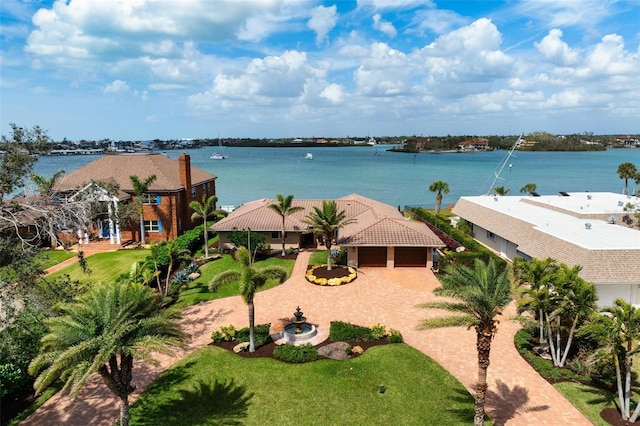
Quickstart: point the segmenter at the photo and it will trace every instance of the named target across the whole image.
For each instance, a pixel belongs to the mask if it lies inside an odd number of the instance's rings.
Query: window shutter
[[[162,232],[162,221],[160,220],[156,221],[158,222],[158,232]]]
[[[161,203],[161,196],[160,194],[156,194],[156,205],[160,205]]]

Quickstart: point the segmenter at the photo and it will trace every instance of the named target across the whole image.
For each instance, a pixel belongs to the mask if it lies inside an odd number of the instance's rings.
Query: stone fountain
[[[283,336],[286,343],[296,345],[302,345],[307,343],[317,335],[317,330],[315,326],[307,323],[303,313],[298,306],[290,323],[285,326],[283,330]]]

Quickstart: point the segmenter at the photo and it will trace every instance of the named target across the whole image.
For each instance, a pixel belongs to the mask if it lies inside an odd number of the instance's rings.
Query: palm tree
[[[628,179],[638,179],[638,171],[636,167],[633,163],[628,162],[624,162],[619,165],[617,171],[620,178],[625,180],[625,185],[624,194],[628,196]]]
[[[449,194],[450,190],[448,183],[439,180],[433,182],[429,187],[429,191],[433,192],[437,192],[436,199],[436,203],[435,214],[438,215],[440,211],[443,195],[441,194]]]
[[[525,193],[530,194],[536,191],[537,187],[538,186],[534,183],[528,183],[521,187],[520,189],[520,193]]]
[[[162,249],[163,245],[159,243],[155,243],[150,245],[150,255],[146,258],[153,263],[155,276],[158,292],[162,295],[162,288],[160,280],[160,274],[159,263]]]
[[[249,352],[255,352],[255,340],[254,336],[255,318],[255,312],[253,300],[256,292],[261,287],[270,279],[277,279],[281,284],[287,278],[287,271],[283,268],[279,266],[270,266],[262,268],[257,268],[252,266],[250,253],[245,247],[241,247],[236,251],[236,256],[240,265],[240,270],[227,270],[218,274],[211,279],[209,286],[209,291],[215,291],[222,285],[239,281],[239,290],[245,302],[248,306],[249,314]]]
[[[550,283],[558,268],[558,266],[555,259],[549,257],[543,260],[534,258],[529,261],[522,258],[515,258],[513,265],[513,273],[517,286],[527,286],[522,292],[522,297],[517,303],[519,313],[528,311],[537,316],[539,323],[539,339],[541,343],[544,339],[545,313],[550,305],[549,294]]]
[[[168,296],[169,292],[171,274],[173,269],[174,265],[187,260],[191,259],[189,250],[182,248],[178,245],[178,240],[172,240],[166,244],[166,254],[168,258],[168,267],[165,286],[163,294],[166,298]]]
[[[503,186],[498,186],[500,187],[496,187],[492,188],[496,195],[501,196],[505,196],[512,192],[511,191],[511,190],[506,188]]]
[[[47,320],[48,332],[43,338],[40,354],[30,363],[29,372],[37,377],[34,385],[36,392],[41,392],[59,379],[64,382],[63,391],[69,391],[73,397],[77,396],[90,377],[97,372],[111,391],[121,399],[120,424],[125,426],[129,424],[129,396],[136,388],[131,384],[134,357],[157,366],[153,353],[172,354],[175,349],[185,347],[184,341],[188,336],[182,332],[176,320],[179,316],[179,311],[165,310],[159,296],[149,287],[133,282],[105,284],[95,287],[72,303],[60,306],[61,315]]]
[[[304,208],[300,206],[292,206],[293,195],[289,195],[284,197],[280,194],[276,194],[277,203],[273,203],[267,206],[281,216],[282,220],[281,241],[282,239],[282,251],[281,255],[285,257],[286,230],[286,226],[285,222],[287,216],[299,211],[304,210]]]
[[[331,271],[331,247],[339,229],[347,225],[355,222],[355,219],[346,219],[346,214],[344,210],[338,212],[337,203],[333,200],[323,200],[321,209],[315,205],[312,210],[303,221],[310,226],[313,232],[322,235],[322,239],[327,250],[327,269]]]
[[[36,185],[38,189],[39,194],[45,196],[51,195],[55,183],[59,178],[61,176],[65,174],[65,170],[57,170],[51,178],[47,178],[43,176],[39,175],[35,173],[31,173],[30,178]]]
[[[148,191],[149,187],[156,179],[156,175],[149,175],[143,182],[135,175],[131,175],[129,178],[133,186],[134,192],[136,195],[136,202],[138,207],[139,221],[139,226],[141,238],[141,243],[146,245],[145,232],[144,222],[144,218],[143,211],[144,213],[143,203],[144,205],[143,195]]]
[[[203,198],[202,203],[195,200],[190,202],[189,206],[194,212],[191,217],[191,221],[202,219],[204,227],[203,232],[204,232],[205,254],[205,258],[209,258],[208,233],[208,229],[207,224],[208,220],[208,216],[212,214],[215,210],[215,205],[218,199],[215,195],[210,196],[207,198],[203,194]]]
[[[615,299],[613,306],[603,308],[600,314],[594,315],[591,321],[580,329],[579,335],[597,339],[608,355],[612,357],[616,373],[617,391],[622,419],[631,423],[635,422],[640,412],[640,403],[638,403],[632,415],[630,415],[630,408],[632,364],[633,358],[640,350],[638,343],[640,336],[640,310],[622,299]],[[619,365],[622,360],[624,365]]]
[[[478,375],[476,388],[474,426],[480,426],[484,424],[485,403],[487,387],[487,372],[490,362],[491,342],[497,331],[497,317],[512,299],[512,291],[508,269],[500,270],[493,259],[487,264],[477,258],[473,269],[463,265],[452,265],[446,269],[446,274],[440,278],[442,286],[433,290],[436,295],[455,299],[455,302],[430,302],[422,305],[423,307],[443,309],[461,314],[453,317],[425,320],[422,325],[425,328],[433,328],[462,325],[475,328],[476,334],[476,345],[478,356]]]

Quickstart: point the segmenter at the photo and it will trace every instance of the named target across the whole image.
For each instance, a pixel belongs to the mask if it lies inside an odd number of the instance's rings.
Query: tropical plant
[[[487,372],[490,362],[491,342],[497,331],[498,320],[496,318],[512,300],[512,292],[508,269],[500,270],[494,261],[490,260],[488,265],[478,259],[473,269],[463,265],[448,267],[445,275],[440,278],[442,286],[434,290],[434,294],[457,300],[452,302],[435,301],[421,305],[427,308],[437,308],[459,313],[458,316],[425,320],[422,324],[422,328],[435,328],[451,326],[461,326],[474,327],[476,332],[476,344],[478,359],[478,375],[476,388],[474,426],[484,426],[485,403],[487,388]]]
[[[166,254],[168,258],[168,266],[166,279],[165,286],[163,290],[163,294],[166,298],[169,293],[171,274],[174,266],[184,261],[187,261],[191,259],[190,250],[181,248],[176,239],[166,243]]]
[[[155,243],[150,245],[150,255],[148,258],[153,264],[155,275],[156,282],[157,286],[159,292],[162,293],[162,290],[160,278],[160,273],[159,262],[161,254],[162,249],[162,245],[158,243]]]
[[[597,293],[595,285],[587,282],[579,276],[581,266],[568,267],[565,263],[556,264],[554,259],[548,258],[544,260],[533,259],[529,262],[523,261],[514,261],[514,276],[517,283],[521,285],[527,284],[527,288],[522,293],[522,297],[517,303],[519,312],[529,311],[538,317],[540,328],[540,342],[544,339],[543,327],[546,331],[547,339],[553,364],[557,367],[564,367],[577,329],[592,313],[596,309]]]
[[[537,187],[538,186],[534,183],[528,183],[519,189],[520,193],[525,193],[530,194],[536,191]]]
[[[218,200],[216,196],[212,195],[207,198],[207,197],[203,195],[202,203],[195,200],[190,202],[189,206],[194,212],[191,217],[192,221],[200,219],[203,221],[203,230],[205,250],[205,258],[208,258],[209,256],[208,233],[209,231],[207,226],[208,218],[215,210],[215,205]]]
[[[270,266],[262,268],[257,268],[252,266],[250,253],[246,248],[242,247],[236,252],[236,256],[240,265],[240,270],[227,270],[220,273],[213,277],[209,283],[209,291],[216,291],[219,286],[238,281],[239,283],[239,290],[245,302],[248,306],[249,316],[249,352],[255,352],[255,338],[254,334],[255,324],[255,311],[253,299],[256,292],[261,287],[270,279],[278,279],[280,283],[284,282],[287,276],[286,270],[279,266]]]
[[[72,303],[64,304],[59,308],[61,315],[47,320],[48,332],[43,338],[41,352],[29,365],[30,374],[37,375],[34,386],[37,392],[41,392],[60,378],[64,382],[63,391],[69,391],[73,397],[77,396],[90,377],[97,372],[111,391],[121,399],[120,424],[125,426],[129,425],[129,395],[136,389],[132,384],[133,358],[157,365],[152,353],[172,354],[174,349],[183,347],[187,335],[181,331],[176,319],[180,317],[177,311],[165,310],[159,296],[150,288],[138,283],[125,282],[98,285]]]
[[[36,184],[39,194],[45,196],[51,195],[55,183],[65,172],[64,170],[60,170],[56,172],[51,178],[47,178],[43,176],[39,175],[35,173],[31,173],[30,176],[31,180]]]
[[[144,219],[144,202],[143,198],[144,194],[148,191],[149,187],[156,179],[156,175],[151,175],[147,177],[144,181],[141,181],[139,177],[135,175],[131,175],[129,178],[132,184],[134,192],[136,195],[136,203],[138,208],[139,222],[139,227],[141,238],[141,243],[146,244],[145,234]]]
[[[550,282],[558,267],[555,259],[547,258],[543,260],[535,258],[528,260],[521,258],[516,258],[513,263],[513,273],[516,284],[522,289],[521,298],[517,301],[518,313],[530,312],[538,319],[539,325],[539,339],[542,343],[544,339],[545,319],[545,313],[548,309],[550,301],[548,289]]]
[[[634,423],[640,413],[640,402],[636,405],[635,410],[631,414],[632,370],[633,357],[640,351],[638,343],[640,339],[640,310],[622,299],[616,299],[612,306],[603,308],[599,313],[592,316],[591,321],[580,329],[579,335],[596,339],[603,348],[603,353],[612,358],[615,368],[617,391],[621,416],[625,422]]]
[[[501,196],[505,196],[512,192],[511,191],[511,190],[502,186],[492,188],[496,195]]]
[[[345,211],[338,211],[337,203],[333,200],[323,200],[321,209],[315,205],[312,210],[303,221],[311,227],[311,231],[321,235],[322,240],[327,250],[327,269],[331,271],[331,247],[339,229],[347,225],[355,222],[355,219],[347,219]]]
[[[292,206],[293,195],[289,195],[285,197],[281,194],[276,194],[277,203],[273,203],[268,205],[269,208],[273,210],[279,215],[281,216],[282,222],[281,238],[282,244],[282,251],[281,255],[285,257],[286,229],[286,217],[294,213],[305,209],[300,206]]]
[[[443,196],[442,194],[449,194],[450,190],[448,183],[439,180],[433,182],[429,187],[429,191],[433,192],[437,192],[436,198],[436,202],[435,213],[436,215],[440,213],[442,200]]]
[[[628,162],[624,162],[619,165],[617,169],[617,172],[620,178],[625,180],[625,184],[624,195],[628,195],[628,179],[634,179],[638,180],[638,171],[636,167],[633,163]]]

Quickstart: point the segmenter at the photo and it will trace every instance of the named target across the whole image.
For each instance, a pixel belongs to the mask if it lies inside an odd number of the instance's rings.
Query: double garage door
[[[395,267],[426,267],[427,255],[427,247],[395,247]],[[360,247],[358,250],[358,263],[360,267],[387,267],[387,247]]]

